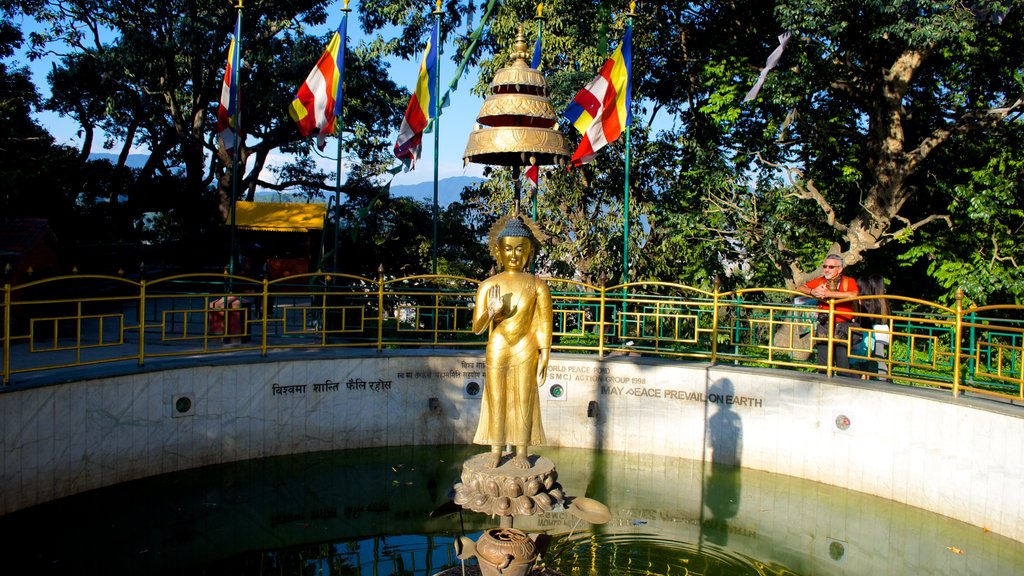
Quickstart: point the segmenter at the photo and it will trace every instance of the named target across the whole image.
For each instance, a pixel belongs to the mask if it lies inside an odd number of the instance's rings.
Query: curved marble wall
[[[1024,497],[1019,489],[1024,478],[1024,411],[1022,407],[934,391],[800,373],[637,358],[554,355],[542,396],[543,423],[551,445],[681,457],[785,474],[868,493],[936,512],[1024,542]],[[5,513],[57,498],[142,477],[223,462],[302,452],[363,447],[470,443],[477,424],[483,353],[425,351],[320,355],[284,360],[253,358],[238,364],[196,365],[8,390],[0,394],[0,412],[3,416],[0,510]]]

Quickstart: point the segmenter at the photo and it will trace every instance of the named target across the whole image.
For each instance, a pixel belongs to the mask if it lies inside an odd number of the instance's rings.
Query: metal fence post
[[[606,288],[602,285],[599,289],[600,298],[599,299],[599,346],[598,350],[599,354],[599,358],[603,358],[605,353],[605,316],[606,294]]]
[[[712,365],[716,364],[717,360],[718,323],[719,319],[720,291],[720,281],[716,273],[713,283],[713,306],[712,315],[711,338],[711,361]]]
[[[139,334],[138,359],[138,366],[144,365],[145,359],[145,348],[146,326],[145,313],[146,315],[146,281],[141,279],[140,284],[139,309],[137,322]],[[81,331],[79,328],[79,335]]]
[[[10,338],[11,308],[11,285],[5,282],[3,291],[4,295],[3,302],[3,350],[2,381],[4,385],[9,384],[10,368],[10,357],[11,353]]]
[[[262,312],[261,316],[261,356],[267,356],[268,352],[268,318],[271,311],[268,309],[269,303],[269,281],[265,274],[262,280],[262,292],[261,296],[262,302],[261,308]]]
[[[833,363],[834,365],[834,342],[835,320],[835,303],[834,299],[829,299],[829,312],[827,336],[827,350],[826,359],[827,357],[826,375],[831,378],[834,374]]]
[[[955,330],[951,347],[951,351],[954,355],[953,362],[953,396],[958,397],[960,393],[960,386],[961,374],[960,376],[961,363],[960,359],[961,353],[961,343],[963,323],[963,310],[962,303],[964,295],[963,290],[958,288],[955,295],[956,304],[955,309]]]
[[[382,350],[383,344],[383,325],[385,317],[384,304],[384,269],[382,263],[378,268],[378,316],[377,339],[377,351],[379,354]]]

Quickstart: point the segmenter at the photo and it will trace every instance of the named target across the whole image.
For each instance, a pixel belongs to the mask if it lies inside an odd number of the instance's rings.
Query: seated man
[[[822,265],[823,275],[812,279],[796,289],[802,293],[810,295],[817,299],[819,309],[826,312],[819,313],[815,336],[818,341],[816,347],[817,363],[822,366],[827,366],[827,341],[822,340],[828,338],[828,320],[829,300],[853,298],[859,295],[859,289],[855,280],[842,274],[844,266],[841,256],[830,254],[824,260]],[[849,369],[848,351],[846,342],[853,319],[853,304],[849,302],[835,305],[835,329],[833,335],[835,339],[833,349],[834,367]]]

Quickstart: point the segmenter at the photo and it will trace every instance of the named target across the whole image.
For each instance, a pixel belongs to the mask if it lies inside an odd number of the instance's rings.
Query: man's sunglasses
[[[832,269],[841,268],[841,266],[835,265],[823,265],[822,268],[825,269]]]

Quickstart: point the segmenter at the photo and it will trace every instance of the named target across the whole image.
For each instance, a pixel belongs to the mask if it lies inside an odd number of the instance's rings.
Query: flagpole
[[[622,283],[625,284],[629,282],[629,242],[630,228],[629,223],[630,185],[631,139],[631,122],[627,122],[625,134],[625,169],[624,188],[623,251],[623,266]],[[627,16],[627,27],[631,28],[633,19],[635,12],[636,1],[630,2],[630,11]]]
[[[436,51],[437,57],[435,63],[435,83],[434,112],[433,125],[434,137],[433,196],[432,218],[433,224],[432,257],[432,273],[437,275],[438,269],[438,220],[439,210],[438,206],[439,166],[439,124],[441,101],[440,63],[441,57],[441,35],[440,24],[442,0],[436,0],[436,10],[432,13],[435,17],[435,26],[438,32]]]
[[[337,152],[335,197],[334,208],[334,242],[331,271],[337,274],[338,268],[337,260],[339,247],[340,213],[340,196],[342,184],[343,124],[343,115],[335,114],[337,125]],[[350,11],[349,4],[350,0],[345,0],[341,12],[343,12],[343,26],[340,50],[343,58],[347,45],[347,16]],[[343,89],[344,83],[343,70],[338,71],[343,76],[338,78],[338,89],[336,93],[339,100],[343,99],[344,93]],[[336,112],[341,110],[340,101],[335,106]]]
[[[538,3],[537,6],[535,19],[538,25],[538,45],[542,45],[543,29],[545,18],[542,14],[543,7],[543,3]],[[532,201],[532,219],[537,223],[538,215],[539,176],[539,167],[537,173],[537,179],[534,186]],[[536,258],[534,258],[534,270],[535,272]],[[539,62],[538,62],[537,68],[539,71]]]
[[[235,44],[232,56],[231,83],[231,88],[235,93],[235,108],[233,112],[233,118],[234,128],[233,132],[232,167],[232,182],[230,208],[230,230],[228,276],[234,275],[237,249],[236,244],[236,204],[238,193],[239,137],[240,129],[240,99],[236,96],[240,94],[239,75],[239,70],[241,46],[241,27],[243,4],[243,0],[238,0],[236,7],[237,13],[235,31]],[[229,277],[229,288],[231,282]]]

